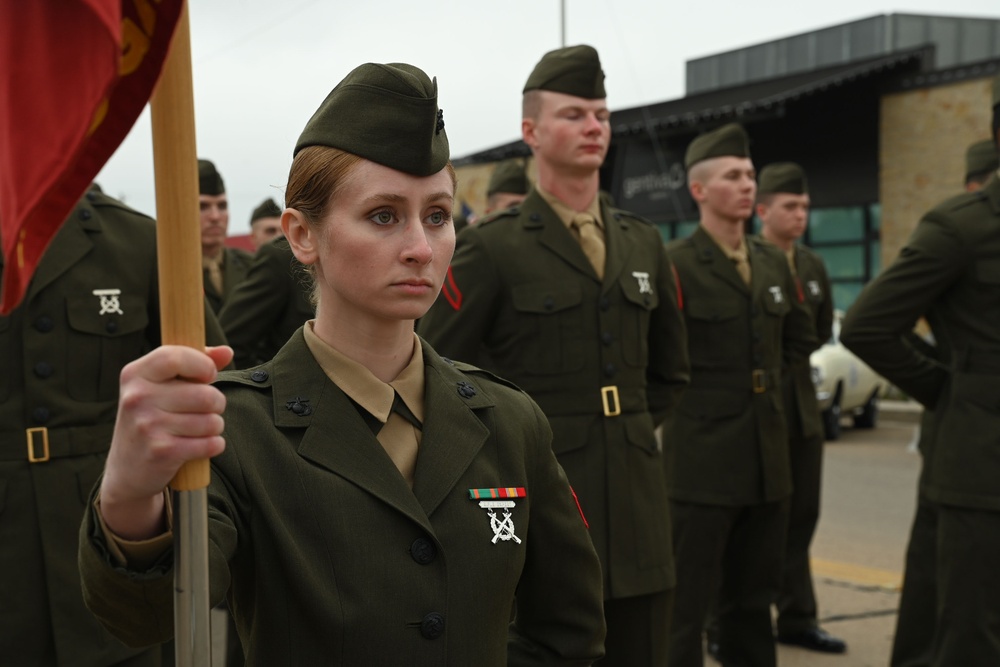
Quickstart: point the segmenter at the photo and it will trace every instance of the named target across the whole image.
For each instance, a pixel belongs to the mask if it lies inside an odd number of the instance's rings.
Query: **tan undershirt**
[[[745,237],[741,235],[739,248],[734,249],[725,244],[705,227],[702,227],[709,236],[716,244],[728,259],[733,262],[745,283],[749,286],[752,274],[749,260],[748,249]]]
[[[595,196],[586,210],[582,211],[575,211],[553,195],[536,184],[536,189],[545,202],[550,206],[573,236],[579,241],[579,233],[572,225],[573,220],[577,213],[587,213],[593,217],[597,228],[601,230],[603,235],[604,225],[601,213],[599,197]]]

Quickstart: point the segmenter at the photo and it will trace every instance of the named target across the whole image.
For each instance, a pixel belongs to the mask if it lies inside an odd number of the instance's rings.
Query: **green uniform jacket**
[[[298,328],[315,314],[310,299],[312,281],[301,264],[295,259],[287,240],[282,237],[259,247],[245,278],[229,295],[218,317],[229,343],[235,351],[234,364],[236,368],[246,368],[270,360]]]
[[[752,281],[748,288],[734,266],[700,225],[690,237],[668,243],[667,253],[676,268],[687,330],[692,383],[663,427],[671,497],[684,502],[736,506],[775,501],[791,494],[788,442],[781,386],[784,367],[803,362],[818,344],[809,312],[798,297],[798,290],[782,251],[769,244],[748,242]]]
[[[797,286],[811,315],[817,338],[822,344],[831,338],[834,316],[834,308],[831,284],[822,258],[814,251],[804,246],[796,244],[794,254]],[[805,357],[790,366],[785,376],[785,404],[788,429],[799,428],[798,435],[806,438],[823,437],[823,428],[816,395],[816,387],[812,379],[809,357]],[[768,243],[763,239],[755,238],[754,243]]]
[[[160,344],[160,330],[155,229],[153,220],[93,190],[86,195],[57,234],[42,259],[21,305],[9,316],[0,319],[0,531],[0,664],[107,665],[135,654],[105,632],[83,605],[76,559],[79,525],[90,489],[102,471],[116,413],[121,367]],[[34,457],[44,459],[44,440],[47,434],[50,460],[29,463],[27,429],[33,429]],[[217,323],[205,308],[210,340],[224,342]],[[119,294],[100,296],[94,291],[119,290]]]
[[[924,489],[932,501],[976,509],[1000,510],[1000,300],[1000,180],[994,175],[980,192],[953,197],[925,214],[896,261],[864,289],[846,316],[841,334],[842,342],[879,373],[935,412],[935,445],[925,452]],[[938,359],[926,355],[919,345],[904,344],[919,317],[925,316],[934,334]]]
[[[476,361],[483,345],[495,371],[527,391],[547,415],[554,434],[553,447],[579,498],[605,572],[605,597],[628,597],[666,590],[675,584],[666,482],[662,470],[662,453],[652,432],[686,385],[688,365],[683,324],[676,304],[676,286],[656,228],[624,211],[602,207],[607,249],[605,277],[600,281],[578,243],[540,195],[533,191],[519,207],[511,208],[464,231],[441,296],[420,323],[419,330],[441,353],[456,359]],[[620,416],[606,416],[601,387],[614,413],[613,394],[617,390]]]
[[[232,583],[229,601],[251,665],[547,665],[586,665],[602,655],[604,630],[599,563],[565,477],[550,449],[551,433],[539,409],[526,395],[480,370],[445,362],[425,343],[425,419],[412,492],[349,398],[323,372],[306,346],[300,330],[271,362],[255,369],[222,374],[218,383],[227,396],[226,451],[213,461],[209,501],[212,600],[219,601]],[[161,641],[172,633],[172,572],[163,570],[137,575],[110,566],[91,512],[83,528],[81,567],[88,606],[125,642],[140,644]],[[517,541],[497,539],[487,511],[470,499],[469,488],[525,487],[526,495],[510,512]],[[513,606],[517,618],[508,631]]]
[[[234,290],[245,278],[252,262],[254,256],[243,249],[226,247],[223,251],[226,255],[223,272],[223,293],[219,293],[208,278],[207,270],[203,272],[204,289],[206,298],[214,313],[218,315]]]

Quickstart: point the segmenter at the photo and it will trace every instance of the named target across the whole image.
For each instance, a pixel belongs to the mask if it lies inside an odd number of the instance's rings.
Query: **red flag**
[[[9,314],[22,299],[42,253],[86,189],[128,133],[150,97],[161,70],[184,0],[20,0],[0,3],[0,229],[4,261],[0,301],[0,314]]]

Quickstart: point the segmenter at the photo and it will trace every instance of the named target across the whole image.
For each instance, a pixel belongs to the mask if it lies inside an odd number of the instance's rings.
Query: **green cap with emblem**
[[[598,53],[594,48],[587,44],[554,50],[546,53],[537,64],[529,76],[523,89],[524,93],[534,90],[544,90],[561,93],[587,99],[603,99],[607,97],[604,84],[605,75],[602,69]]]
[[[730,156],[744,158],[750,158],[749,141],[747,133],[741,125],[736,123],[730,123],[694,139],[687,149],[685,156],[685,167],[689,168],[695,163],[712,158]]]
[[[495,167],[488,184],[487,197],[497,193],[527,194],[530,189],[530,185],[523,162],[517,159],[511,159],[500,163]]]
[[[970,176],[996,170],[1000,167],[1000,161],[998,161],[998,154],[997,147],[993,140],[987,139],[973,143],[969,146],[966,152],[966,179]]]
[[[402,63],[379,64],[367,63],[355,68],[333,89],[307,123],[296,144],[294,154],[309,146],[325,146],[335,148],[402,172],[421,177],[435,174],[446,166],[450,156],[448,139],[444,129],[443,113],[437,106],[437,82],[417,67]]]
[[[203,195],[216,196],[225,194],[225,186],[222,178],[216,169],[215,165],[210,160],[198,159],[199,183],[199,194]]]
[[[762,195],[781,193],[793,194],[797,195],[808,194],[808,185],[805,172],[798,164],[791,162],[773,163],[763,168],[759,175],[757,194]]]
[[[277,205],[273,199],[268,198],[253,210],[250,220],[251,224],[256,221],[263,218],[279,217],[280,218],[282,214],[282,209]]]

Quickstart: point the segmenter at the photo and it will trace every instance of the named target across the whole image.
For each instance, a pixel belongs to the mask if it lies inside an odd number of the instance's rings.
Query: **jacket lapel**
[[[602,217],[605,223],[606,257],[602,292],[607,292],[619,279],[621,273],[624,268],[633,248],[633,240],[629,233],[630,223],[622,218],[620,214],[614,213],[606,207],[602,207]]]
[[[88,231],[100,232],[101,225],[91,206],[85,203],[82,207],[76,208],[53,239],[37,269],[26,295],[25,302],[31,301],[33,296],[68,270],[90,252],[93,246]]]
[[[304,428],[305,432],[298,448],[300,456],[350,481],[431,531],[427,517],[401,475],[347,396],[329,380],[307,348],[301,329],[274,359],[272,378],[275,426],[286,428]],[[312,410],[308,415],[298,415],[288,407],[298,401]]]
[[[425,512],[430,515],[450,493],[465,493],[466,489],[455,489],[456,485],[471,463],[478,455],[489,435],[489,431],[473,410],[493,407],[495,402],[474,382],[470,382],[468,377],[446,362],[425,342],[421,340],[425,362],[425,424],[414,477],[414,494]],[[460,384],[471,385],[476,392],[474,396],[464,396],[459,392]]]
[[[711,237],[700,225],[691,236],[691,241],[696,247],[699,260],[710,265],[711,272],[723,281],[745,295],[750,295],[750,289],[740,276],[733,262],[729,260]],[[751,267],[751,284],[753,284],[753,271]]]
[[[540,243],[569,264],[594,280],[598,281],[597,275],[578,242],[566,228],[558,216],[537,192],[533,190],[524,201],[521,206],[525,214],[524,229],[536,230],[540,232],[539,239]]]

